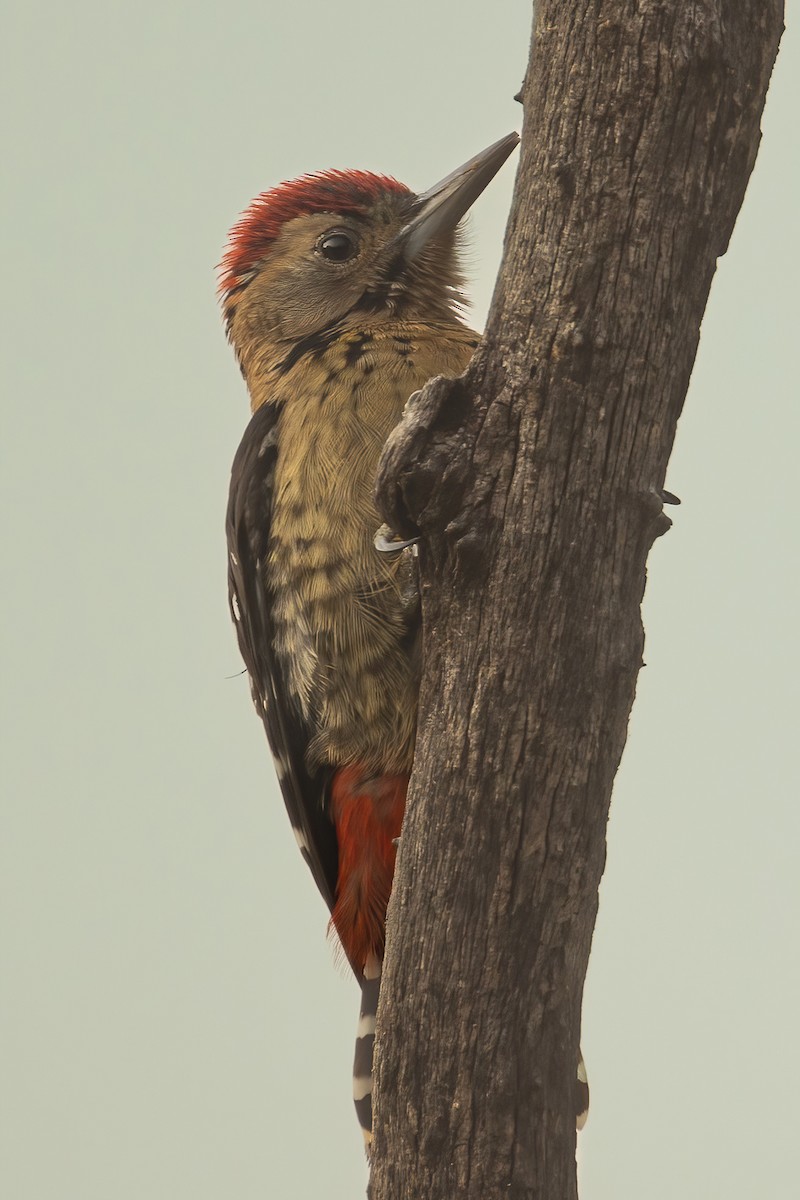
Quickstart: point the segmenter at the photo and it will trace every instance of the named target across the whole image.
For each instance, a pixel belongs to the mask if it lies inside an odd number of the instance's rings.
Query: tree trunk
[[[567,1200],[576,1196],[574,1098],[582,993],[597,906],[612,783],[623,749],[644,644],[640,613],[648,550],[667,526],[661,491],[717,259],[726,249],[759,143],[759,122],[782,28],[782,0],[539,0],[526,82],[521,157],[505,255],[484,341],[464,378],[432,382],[416,397],[386,450],[377,486],[386,519],[401,533],[419,530],[425,652],[417,753],[391,905],[377,1048],[377,1095],[371,1200]]]

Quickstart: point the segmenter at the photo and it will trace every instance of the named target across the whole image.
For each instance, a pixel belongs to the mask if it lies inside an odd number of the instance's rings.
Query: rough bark
[[[597,905],[612,782],[622,753],[643,647],[640,611],[649,546],[670,524],[662,510],[661,491],[717,258],[725,251],[757,151],[760,115],[782,28],[782,0],[540,0],[525,84],[521,158],[502,267],[484,342],[466,376],[454,382],[433,381],[414,401],[383,456],[379,499],[389,524],[404,534],[419,530],[426,654],[417,755],[391,906],[377,1049],[377,1095],[371,1200],[566,1200],[576,1196],[573,1078],[579,1040],[582,993]]]

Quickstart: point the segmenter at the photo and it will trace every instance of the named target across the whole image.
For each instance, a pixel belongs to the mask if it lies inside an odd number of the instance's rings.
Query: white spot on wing
[[[241,613],[237,596],[232,592],[231,599],[231,606],[236,622],[241,622]]]
[[[372,1076],[359,1076],[353,1078],[353,1098],[356,1102],[362,1100],[372,1093]]]
[[[302,852],[308,853],[309,849],[307,840],[304,831],[298,827],[292,826],[293,832],[295,836],[298,846]]]
[[[587,1073],[582,1055],[578,1062],[577,1071],[577,1077],[580,1082],[585,1084],[588,1083]]]
[[[263,457],[267,451],[269,449],[277,444],[277,430],[273,428],[266,434],[261,443],[258,453],[259,458]]]

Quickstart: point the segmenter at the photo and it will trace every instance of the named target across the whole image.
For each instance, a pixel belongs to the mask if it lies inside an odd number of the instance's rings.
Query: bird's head
[[[384,319],[453,320],[463,299],[457,251],[457,224],[518,143],[514,133],[485,150],[424,193],[416,194],[393,178],[360,171],[325,171],[284,183],[258,196],[233,228],[220,268],[220,293],[229,336],[243,361],[253,345],[292,343],[330,330]]]

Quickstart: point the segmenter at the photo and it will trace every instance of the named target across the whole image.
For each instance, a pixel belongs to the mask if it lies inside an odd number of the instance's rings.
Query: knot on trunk
[[[387,440],[378,468],[374,493],[378,510],[392,531],[406,539],[417,538],[422,531],[444,528],[453,515],[460,509],[467,475],[469,434],[467,427],[471,404],[466,394],[463,377],[452,379],[438,376],[410,396],[401,419]]]

